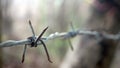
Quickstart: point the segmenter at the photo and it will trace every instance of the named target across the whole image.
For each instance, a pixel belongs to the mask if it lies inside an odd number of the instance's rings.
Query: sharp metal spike
[[[71,49],[73,52],[74,49],[70,40],[69,38],[68,41],[68,42]]]
[[[73,31],[75,31],[74,27],[72,22],[71,21],[70,25]]]
[[[24,48],[22,59],[22,63],[23,63],[25,59],[25,55],[27,47],[27,45],[25,45]]]
[[[35,38],[35,34],[31,21],[29,19],[29,24],[32,32],[33,34],[34,39]]]
[[[48,28],[49,27],[46,27],[39,36],[35,42],[35,47],[37,47],[37,43],[45,32]]]
[[[50,58],[47,48],[45,44],[42,40],[40,40],[43,45],[44,48],[47,56],[49,62],[53,63]]]

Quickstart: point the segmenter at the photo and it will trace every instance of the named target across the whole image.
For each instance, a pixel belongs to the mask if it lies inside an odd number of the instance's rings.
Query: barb
[[[75,31],[74,27],[72,22],[71,21],[70,25],[73,31]]]
[[[42,36],[48,28],[49,27],[46,27],[39,36],[35,42],[35,47],[37,47],[37,43],[41,38]]]
[[[29,45],[31,45],[31,47],[37,47],[38,44],[37,43],[38,41],[42,42],[40,43],[44,45],[43,46],[47,55],[48,59],[48,61],[52,63],[52,60],[51,62],[50,57],[47,49],[45,44],[42,40],[41,38],[42,36],[48,28],[47,26],[42,32],[37,39],[36,41],[35,33],[30,20],[29,19],[29,24],[32,32],[33,34],[33,36],[28,38],[31,42]],[[24,50],[22,58],[22,63],[23,63],[25,59],[25,55],[27,47],[27,44],[25,44]]]
[[[69,46],[73,52],[74,49],[70,39],[68,39]],[[70,25],[72,29],[72,31],[75,31],[74,27],[72,22],[71,21]]]
[[[37,42],[40,41],[44,48],[48,59],[48,61],[52,63],[52,62],[49,55],[47,48],[44,42],[44,40],[43,42],[41,38],[42,36],[48,28],[49,27],[46,27],[39,36],[35,42],[34,40],[31,44],[31,46],[36,47],[37,47]],[[32,37],[31,38],[32,40]]]
[[[33,33],[33,37],[35,37],[35,33],[30,20],[29,19],[29,23],[32,33]]]
[[[70,39],[68,39],[68,42],[71,49],[73,52],[74,49]]]
[[[40,40],[43,45],[44,48],[47,56],[49,62],[53,63],[50,58],[47,48],[45,44],[42,40]]]
[[[24,48],[22,59],[22,63],[23,63],[25,59],[25,55],[27,47],[27,45],[25,45]]]

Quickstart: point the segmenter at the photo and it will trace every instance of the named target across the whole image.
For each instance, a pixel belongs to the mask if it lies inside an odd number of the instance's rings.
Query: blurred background
[[[32,36],[31,30],[29,26],[28,22],[30,19],[32,23],[35,31],[36,35],[39,35],[43,29],[47,26],[49,26],[49,28],[44,35],[45,36],[47,36],[52,33],[59,32],[64,32],[72,30],[71,26],[70,25],[71,21],[73,24],[75,29],[77,29],[81,28],[83,23],[80,22],[85,22],[85,19],[88,18],[89,14],[88,13],[88,9],[83,7],[87,7],[89,5],[85,2],[90,2],[88,1],[84,2],[80,0],[0,0],[0,38],[1,42],[3,42],[9,40],[19,40],[24,39],[28,37]],[[32,48],[28,47],[27,50],[26,54],[25,61],[22,65],[21,61],[23,52],[23,47],[25,46],[19,46],[7,47],[0,49],[0,68],[58,68],[64,57],[67,51],[68,50],[70,49],[69,44],[67,41],[68,40],[55,39],[53,40],[51,40],[46,43],[51,59],[53,62],[54,63],[49,63],[45,52],[43,46],[40,46],[36,48]],[[74,38],[70,40],[73,42],[71,43],[76,43],[77,41],[78,40]]]

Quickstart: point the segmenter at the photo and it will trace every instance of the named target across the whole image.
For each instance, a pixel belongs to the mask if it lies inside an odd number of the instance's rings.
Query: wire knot
[[[36,47],[34,46],[35,44],[35,39],[37,38],[32,37],[28,37],[28,39],[29,39],[31,43],[29,45],[32,47]]]

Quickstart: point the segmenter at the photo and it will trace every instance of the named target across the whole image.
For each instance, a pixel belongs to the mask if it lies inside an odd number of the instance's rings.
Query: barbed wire
[[[42,44],[45,50],[48,60],[48,61],[52,63],[52,62],[49,55],[46,45],[44,42],[46,42],[50,40],[56,39],[57,38],[68,39],[68,41],[70,44],[71,49],[73,50],[72,43],[71,45],[70,39],[78,35],[89,35],[93,36],[99,41],[101,41],[103,39],[109,39],[116,40],[120,40],[120,34],[119,33],[115,35],[105,33],[101,33],[96,31],[92,31],[78,30],[74,30],[74,28],[71,22],[72,31],[59,33],[60,32],[56,32],[52,34],[50,34],[50,35],[46,37],[42,37],[42,36],[48,28],[48,27],[45,28],[39,36],[35,36],[35,33],[30,20],[29,19],[29,23],[31,30],[31,31],[33,35],[34,36],[29,37],[25,39],[16,41],[17,40],[11,40],[5,41],[1,43],[0,42],[0,47],[8,47],[21,45],[25,45],[22,58],[22,64],[24,62],[25,58],[25,54],[27,47],[28,44],[30,47],[37,47],[37,45],[41,45]]]
[[[69,39],[74,37],[78,35],[91,35],[97,37],[102,37],[108,39],[116,40],[120,40],[120,34],[113,35],[111,34],[104,33],[100,33],[96,31],[87,31],[81,30],[76,30],[78,31],[63,32],[62,33],[56,32],[52,34],[49,35],[49,36],[42,38],[41,39],[45,42],[46,42],[53,39],[60,38]],[[22,45],[26,45],[24,44],[30,45],[31,44],[31,40],[27,38],[28,39],[18,40],[20,41],[10,40],[0,43],[0,47],[8,47]],[[41,45],[41,42],[37,42],[37,45]],[[39,36],[34,37],[36,38]]]

